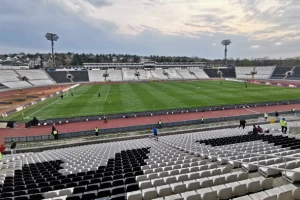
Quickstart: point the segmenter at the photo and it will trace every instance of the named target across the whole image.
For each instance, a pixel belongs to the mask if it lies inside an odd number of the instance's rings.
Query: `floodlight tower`
[[[225,46],[225,51],[224,49],[225,53],[225,64],[227,67],[227,46],[231,44],[231,41],[229,39],[225,39],[227,40],[224,40],[220,43],[223,43],[221,44]]]
[[[52,55],[52,61],[53,67],[56,67],[54,53],[54,41],[57,41],[59,38],[57,34],[51,33],[47,33],[45,36],[47,40],[51,41]]]

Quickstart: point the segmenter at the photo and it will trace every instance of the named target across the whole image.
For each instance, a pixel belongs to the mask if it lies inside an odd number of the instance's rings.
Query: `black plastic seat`
[[[75,187],[73,191],[73,194],[77,194],[82,193],[86,190],[86,186],[77,186],[79,187]]]
[[[40,200],[44,199],[43,194],[39,193],[40,194],[33,194],[29,196],[29,200]]]
[[[131,184],[127,184],[126,187],[126,192],[130,192],[134,191],[139,190],[139,186],[138,183],[133,183]]]
[[[125,189],[124,186],[119,186],[117,187],[113,187],[111,190],[111,195],[116,195],[120,194],[125,193]]]
[[[27,192],[23,190],[21,191],[15,191],[13,195],[14,196],[20,196],[28,194],[27,193]]]
[[[102,188],[103,189],[112,187],[112,183],[110,182],[104,182],[100,183],[100,188]]]
[[[126,198],[125,194],[117,194],[119,195],[114,195],[110,197],[110,200],[126,200]]]
[[[113,187],[123,185],[124,184],[124,180],[122,179],[118,179],[120,180],[116,180],[112,182],[112,185]]]
[[[15,197],[14,200],[29,200],[28,196],[17,196],[19,197]]]
[[[46,192],[54,190],[53,189],[53,187],[49,186],[45,187],[40,188],[41,193],[42,192]]]
[[[127,185],[128,184],[135,183],[136,182],[135,177],[130,177],[126,178],[124,183]]]
[[[97,197],[98,198],[102,198],[111,196],[111,190],[109,189],[100,189],[102,190],[98,190]]]
[[[65,199],[68,200],[81,200],[82,194],[73,194],[69,196]]]
[[[84,192],[84,193],[81,198],[81,200],[88,200],[95,199],[97,195],[97,191],[90,191],[88,192]]]
[[[91,191],[100,189],[99,188],[99,184],[90,184],[89,186],[88,184],[86,191]]]

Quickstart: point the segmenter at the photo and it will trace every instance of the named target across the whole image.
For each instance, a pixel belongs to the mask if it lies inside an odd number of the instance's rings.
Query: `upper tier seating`
[[[122,69],[123,76],[123,80],[126,81],[130,81],[139,79],[137,78],[139,77],[135,76],[136,71],[135,70],[127,69],[129,70],[125,69]]]
[[[107,72],[109,75],[107,78],[106,76],[106,80],[115,81],[122,81],[122,71],[120,70],[108,69]]]
[[[200,79],[208,79],[209,77],[204,71],[203,69],[195,68],[190,68],[188,69],[192,72],[194,72],[195,76],[199,78]]]
[[[89,78],[88,73],[86,70],[82,70],[80,71],[69,71],[69,75],[70,74],[74,77],[71,79],[75,82],[89,82]]]
[[[269,79],[273,72],[275,68],[274,66],[266,66],[262,67],[236,67],[235,69],[236,73],[236,77],[239,79],[252,79],[252,75],[251,72],[253,72],[255,70],[257,72],[254,76],[255,79]]]
[[[286,75],[287,72],[292,70],[293,67],[290,66],[286,67],[282,67],[276,66],[276,68],[275,68],[271,77],[271,79],[283,79]]]
[[[49,71],[47,72],[55,82],[60,83],[69,83],[72,81],[68,78],[67,77],[67,71]]]
[[[193,74],[192,75],[188,69],[176,69],[179,74],[185,79],[196,79],[196,78]]]
[[[105,74],[106,70],[88,70],[89,81],[92,82],[103,82],[105,81],[105,77],[103,75]]]

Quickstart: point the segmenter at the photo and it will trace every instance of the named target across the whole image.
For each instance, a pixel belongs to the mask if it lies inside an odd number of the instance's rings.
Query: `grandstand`
[[[236,129],[228,129],[211,130],[182,134],[161,136],[158,141],[147,138],[88,145],[49,150],[36,153],[24,153],[13,155],[5,155],[0,168],[5,172],[0,176],[1,192],[1,199],[36,199],[91,200],[98,199],[127,200],[178,199],[189,200],[246,199],[250,200],[265,199],[295,200],[300,198],[300,190],[294,182],[300,181],[298,172],[300,165],[300,140],[290,135],[283,135],[277,132],[280,124],[264,125],[262,126],[272,132],[255,135],[249,135],[246,130]]]
[[[141,80],[147,80],[151,79],[151,75],[150,71],[138,69],[136,72],[139,74],[138,79]]]
[[[53,82],[45,72],[46,71],[40,70],[0,70],[1,75],[0,78],[0,84],[8,88],[14,89],[36,86],[53,85],[54,83]]]
[[[209,77],[204,71],[203,69],[193,68],[188,70],[193,73],[194,73],[195,76],[199,79],[208,79]]]
[[[85,69],[71,68],[73,69],[50,69],[46,71],[42,70],[8,70],[10,69],[1,70],[0,84],[3,85],[2,89],[7,88],[20,88],[35,86],[45,86],[54,84],[54,82],[59,83],[86,82],[91,82],[118,81],[134,81],[163,80],[190,80],[214,78],[251,79],[253,78],[259,80],[275,79],[300,80],[300,67],[283,67],[279,66],[249,67],[221,68],[201,68],[195,67],[190,63],[187,68],[186,65],[181,63],[177,64],[163,63],[156,63],[155,68],[143,68],[146,66],[141,65],[109,64],[98,64],[100,65],[93,64],[92,67],[85,67]],[[171,68],[159,68],[159,66],[169,67]]]
[[[293,72],[285,78],[287,79],[292,80],[300,80],[300,66],[296,66],[298,67],[293,67],[291,71]]]
[[[67,77],[68,73],[67,71],[49,71],[47,72],[53,80],[57,83],[70,83],[71,81],[71,80],[68,76]]]
[[[284,79],[289,71],[290,71],[294,68],[291,66],[276,66],[276,67],[271,76],[271,79]]]
[[[164,71],[166,72],[169,79],[172,80],[176,80],[181,79],[182,81],[183,77],[179,74],[178,73],[176,70],[177,69],[165,69]]]
[[[192,200],[243,199],[247,200],[274,199],[279,200],[300,199],[300,189],[297,184],[300,180],[299,172],[300,168],[300,139],[290,134],[283,135],[279,132],[280,124],[262,125],[263,129],[267,129],[271,132],[254,135],[248,135],[249,125],[245,130],[234,128],[215,129],[196,131],[186,131],[180,134],[166,134],[159,137],[159,142],[144,136],[134,139],[129,136],[122,141],[110,142],[104,139],[101,143],[61,148],[54,143],[54,149],[47,148],[44,152],[28,153],[20,153],[13,155],[3,155],[3,161],[0,165],[0,199],[19,200],[43,199],[60,200],[92,200],[97,199],[108,200]],[[284,68],[280,67],[238,67],[234,69],[201,69],[197,67],[175,67],[165,68],[169,64],[148,63],[147,67],[163,65],[154,69],[137,68],[138,65],[123,64],[130,67],[121,69],[111,65],[88,66],[94,70],[50,70],[46,73],[42,70],[1,70],[0,83],[0,88],[19,88],[53,84],[53,80],[58,83],[118,81],[181,80],[224,78],[251,79],[252,75],[247,74],[255,70],[254,79],[269,79],[273,77],[297,80],[299,76],[299,67]],[[198,102],[203,99],[207,106],[210,101],[215,101],[224,108],[223,101],[210,97],[209,93],[217,88],[221,90],[219,81],[184,82],[184,85],[172,85],[168,82],[163,86],[169,93],[166,104],[178,103],[178,95],[192,97]],[[157,85],[162,83],[146,83],[142,84],[122,84],[123,89],[132,96],[123,100],[115,99],[132,107],[144,106],[148,104],[155,108],[153,101],[141,101],[136,97],[142,97],[147,100],[146,93],[150,94],[151,99],[164,94],[163,90],[157,90]],[[94,98],[99,91],[105,96],[105,102],[111,89],[115,91],[113,84],[102,84],[93,88],[90,83],[86,88],[80,87],[78,93],[82,94],[86,92],[85,99],[78,103],[88,103],[90,94],[93,98],[91,102],[104,100]],[[230,97],[229,90],[233,90],[240,84],[243,89],[245,84],[229,81],[225,93]],[[254,85],[252,89],[261,94],[259,85]],[[164,107],[163,101],[158,99],[156,103],[160,104]],[[56,105],[66,109],[61,101]],[[109,112],[109,106],[105,105],[105,112]],[[122,109],[117,105],[110,105],[116,109]],[[42,108],[60,100],[56,99]],[[49,125],[55,120],[45,120]],[[289,88],[285,94],[289,93],[294,88]],[[67,104],[71,104],[71,100],[66,98]],[[210,92],[204,92],[208,85]],[[272,94],[272,86],[267,86]],[[102,120],[97,116],[93,116],[96,120]],[[180,105],[189,104],[192,100]],[[37,108],[31,112],[36,114]],[[77,97],[71,97],[73,102]],[[156,107],[158,113],[161,107]],[[83,118],[87,121],[93,118]],[[290,70],[292,74],[285,74]],[[114,97],[108,101],[115,101]],[[82,108],[85,113],[89,111]],[[106,103],[101,103],[100,107]],[[184,112],[175,108],[179,112]],[[59,122],[63,121],[62,117]]]
[[[69,71],[69,75],[70,73],[73,78],[71,79],[75,82],[89,82],[89,78],[88,73],[86,70],[83,70],[79,71]]]
[[[122,71],[120,70],[109,69],[107,70],[108,76],[106,79],[106,80],[111,81],[122,81]]]
[[[152,75],[152,77],[155,79],[157,79],[164,80],[169,78],[164,74],[164,70],[159,68],[155,68],[157,69],[151,71]]]
[[[271,76],[275,68],[274,66],[266,66],[262,67],[236,67],[235,69],[236,73],[236,77],[240,79],[252,79],[252,72],[254,72],[253,77],[254,75],[254,79],[262,80],[265,79],[269,79]]]
[[[193,74],[192,75],[188,69],[176,69],[177,73],[180,74],[183,79],[195,79],[196,78]]]
[[[105,80],[104,74],[106,73],[106,70],[88,70],[89,81],[92,82],[104,82]]]
[[[132,69],[122,69],[122,76],[124,81],[129,81],[136,80],[139,78],[135,75],[136,73],[136,71]]]

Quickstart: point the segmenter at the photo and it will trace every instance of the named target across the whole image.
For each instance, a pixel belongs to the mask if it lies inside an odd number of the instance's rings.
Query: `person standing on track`
[[[97,127],[95,127],[95,135],[98,136],[99,130],[99,128]]]
[[[295,109],[294,106],[291,110],[292,114],[295,114]]]
[[[266,120],[267,122],[268,114],[266,111],[264,114],[265,122]]]
[[[107,117],[108,116],[104,115],[104,123],[105,123],[109,122],[107,121]]]
[[[55,140],[58,140],[58,132],[55,128],[54,132],[53,130],[52,133],[54,137]]]

